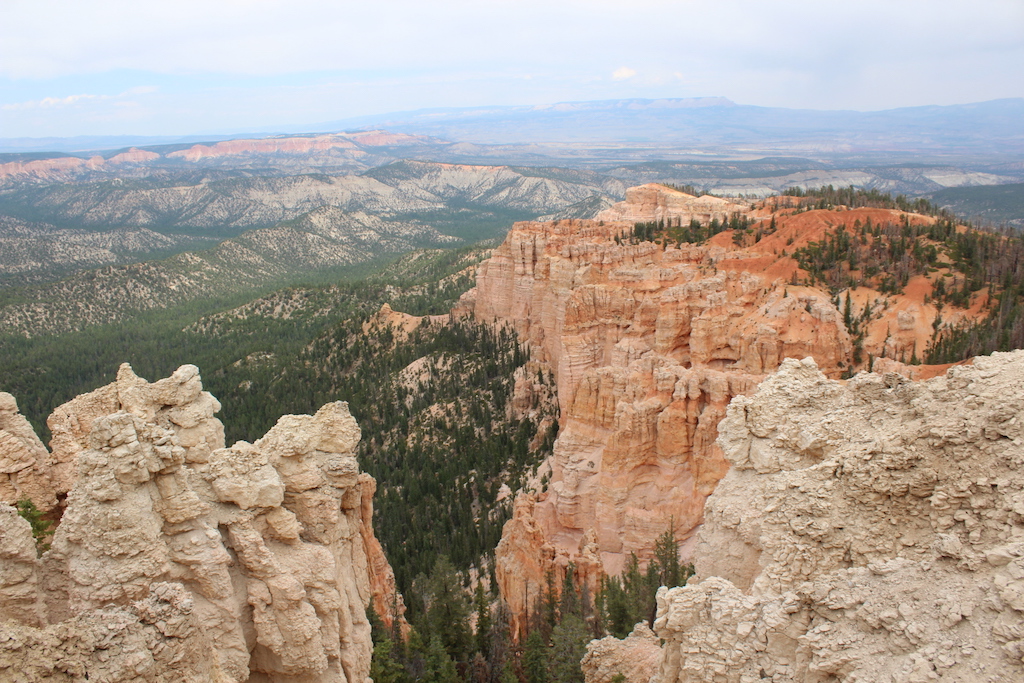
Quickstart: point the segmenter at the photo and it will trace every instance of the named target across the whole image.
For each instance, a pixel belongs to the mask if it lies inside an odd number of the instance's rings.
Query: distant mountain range
[[[829,157],[879,158],[896,154],[1015,157],[1024,155],[1024,97],[958,105],[912,107],[870,112],[790,109],[738,104],[721,97],[683,99],[636,99],[515,106],[433,109],[390,113],[311,124],[277,126],[263,133],[248,132],[243,135],[201,135],[184,137],[94,137],[25,139],[0,138],[0,153],[76,152],[137,146],[177,144],[200,140],[211,142],[233,138],[320,132],[380,129],[473,144],[535,146],[531,153],[550,157],[550,146],[598,144],[611,148],[636,147],[663,151],[746,154],[782,153]]]
[[[696,150],[747,147],[761,151],[832,155],[857,155],[900,152],[957,154],[1024,154],[1024,97],[961,105],[913,107],[871,112],[803,110],[742,105],[720,97],[705,98],[645,100],[641,99],[559,103],[550,105],[435,109],[356,118],[321,124],[325,129],[370,127],[486,144],[562,143],[566,142],[637,143],[683,146]]]

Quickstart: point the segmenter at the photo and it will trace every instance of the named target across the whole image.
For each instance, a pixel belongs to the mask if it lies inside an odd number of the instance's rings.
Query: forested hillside
[[[949,211],[921,198],[894,197],[880,191],[827,187],[811,190],[792,189],[785,192],[782,199],[767,199],[763,205],[773,210],[770,219],[751,220],[735,215],[729,221],[685,224],[669,222],[639,223],[622,240],[701,244],[728,230],[733,245],[757,248],[785,222],[798,214],[815,211],[841,212],[853,209],[885,209],[899,212],[881,221],[829,218],[828,226],[817,239],[788,240],[782,253],[791,256],[799,267],[789,284],[818,286],[831,293],[855,344],[854,367],[871,360],[861,351],[869,328],[896,297],[904,295],[914,278],[923,290],[923,303],[938,308],[929,345],[896,359],[912,363],[944,364],[998,351],[1024,348],[1024,237],[1016,230],[968,227]],[[855,292],[871,292],[866,301],[854,302]]]
[[[936,220],[928,224],[911,221],[907,215],[901,224],[872,225],[869,221],[838,225],[821,240],[793,252],[813,283],[825,285],[837,296],[840,290],[868,286],[884,293],[901,294],[913,276],[926,276],[931,288],[927,300],[939,308],[931,344],[915,362],[946,363],[1024,347],[1024,238],[1016,231],[965,229],[952,214],[923,199],[912,200],[870,192],[828,188],[805,193],[792,192],[788,194],[811,198],[810,206],[823,207],[841,204],[852,206],[877,206],[933,215]],[[978,310],[973,320],[962,320],[956,324],[942,324],[943,308]],[[855,319],[848,304],[843,304],[848,326],[856,337],[861,331],[861,324],[871,316],[871,310],[860,311],[860,320]]]
[[[347,400],[364,433],[359,461],[378,481],[377,528],[402,589],[407,592],[417,574],[428,572],[442,554],[460,570],[485,570],[511,508],[507,493],[520,487],[526,473],[542,459],[554,438],[553,420],[540,421],[554,410],[538,405],[531,415],[513,413],[511,401],[516,372],[529,358],[510,331],[447,316],[460,295],[473,284],[473,265],[488,252],[477,249],[413,252],[375,273],[350,272],[348,280],[326,285],[288,288],[236,306],[205,300],[139,317],[128,323],[93,327],[77,333],[30,338],[10,334],[0,340],[0,389],[16,395],[22,411],[46,439],[44,418],[60,403],[112,380],[120,362],[130,362],[141,377],[162,377],[184,362],[199,365],[206,388],[221,400],[228,442],[258,439],[283,414],[312,412],[328,401]],[[408,335],[375,318],[384,303],[410,315],[434,315]],[[539,376],[536,382],[550,384],[550,377]]]

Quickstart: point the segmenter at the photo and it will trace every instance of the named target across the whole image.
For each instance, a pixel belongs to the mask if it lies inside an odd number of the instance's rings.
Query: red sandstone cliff
[[[875,222],[900,219],[900,212],[876,209],[807,212],[779,218],[777,229],[746,248],[735,247],[730,233],[721,233],[702,245],[665,246],[649,242],[633,244],[615,238],[630,232],[635,221],[697,218],[704,221],[741,212],[766,225],[772,215],[767,207],[752,208],[713,198],[698,198],[654,185],[630,189],[626,201],[603,213],[600,220],[516,223],[503,244],[479,267],[477,286],[464,300],[478,319],[510,321],[541,363],[547,363],[556,376],[561,429],[551,458],[540,469],[531,489],[521,492],[497,550],[497,579],[518,625],[540,593],[549,569],[559,575],[573,561],[594,590],[601,572],[618,573],[631,552],[649,559],[656,538],[671,526],[685,549],[703,518],[704,501],[729,468],[716,441],[718,425],[732,397],[748,394],[786,358],[812,357],[827,376],[837,379],[852,366],[853,346],[842,317],[825,290],[789,284],[795,276],[804,276],[788,253],[842,222],[872,216]],[[931,288],[925,284],[892,301],[869,322],[864,355],[924,344],[936,312],[922,298]],[[853,294],[856,307],[884,298],[875,291]]]
[[[695,219],[706,222],[716,219],[720,221],[727,220],[734,214],[745,214],[749,212],[749,205],[737,203],[728,199],[707,195],[696,197],[656,183],[652,183],[627,189],[624,201],[615,204],[597,215],[595,220],[638,222],[654,221],[670,218],[678,218],[685,222]]]

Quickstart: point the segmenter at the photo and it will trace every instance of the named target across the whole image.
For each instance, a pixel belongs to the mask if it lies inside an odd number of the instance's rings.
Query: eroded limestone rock
[[[845,385],[825,379],[811,360],[789,360],[751,396],[735,398],[719,428],[719,442],[732,467],[709,500],[695,555],[698,574],[686,587],[659,590],[656,632],[666,643],[658,683],[774,681],[1010,681],[1024,677],[1024,351],[976,358],[973,366],[954,367],[943,377],[915,383],[895,374],[860,374]]]
[[[284,416],[260,441],[223,447],[223,428],[213,416],[220,404],[204,391],[195,366],[183,366],[169,378],[150,384],[122,366],[116,383],[68,403],[52,420],[60,463],[76,465],[76,475],[59,478],[70,486],[65,510],[49,551],[37,561],[29,527],[11,508],[0,508],[0,618],[8,638],[0,649],[0,670],[21,672],[16,680],[63,680],[144,681],[253,681],[269,683],[363,683],[368,680],[371,645],[365,610],[372,599],[385,616],[402,603],[394,591],[394,578],[372,531],[372,477],[360,472],[354,454],[361,433],[344,402],[327,404],[313,416]],[[107,412],[87,421],[82,416]]]
[[[629,682],[646,683],[657,674],[662,656],[660,640],[644,622],[637,624],[634,629],[625,639],[621,640],[610,636],[590,642],[581,664],[587,683],[616,683],[622,677]]]
[[[56,503],[53,486],[47,465],[48,453],[29,423],[18,411],[16,399],[8,393],[0,392],[0,503],[14,504],[25,499],[33,501],[38,508],[45,511],[50,510]]]

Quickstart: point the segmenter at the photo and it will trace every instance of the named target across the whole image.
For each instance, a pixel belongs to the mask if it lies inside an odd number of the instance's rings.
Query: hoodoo
[[[656,539],[672,524],[678,540],[686,542],[703,517],[703,502],[729,467],[715,444],[717,425],[732,397],[750,392],[787,357],[812,355],[832,377],[842,374],[852,350],[849,334],[828,295],[816,288],[775,286],[786,274],[778,258],[715,241],[705,245],[668,246],[624,239],[633,229],[633,223],[578,220],[516,223],[505,241],[479,269],[476,289],[467,297],[478,320],[507,320],[555,376],[562,424],[552,459],[541,469],[550,479],[545,489],[521,493],[497,551],[497,578],[518,626],[539,595],[549,569],[561,574],[571,561],[593,591],[602,572],[618,573],[631,552],[647,559]],[[696,198],[662,187],[672,201],[651,199],[647,187],[630,195],[662,210],[703,211]],[[646,206],[616,208],[622,215],[645,214]]]
[[[651,557],[655,540],[670,527],[688,556],[704,514],[704,501],[730,467],[716,441],[719,424],[731,399],[749,394],[787,358],[811,357],[826,376],[837,380],[871,364],[920,378],[943,370],[898,362],[922,354],[939,321],[927,274],[913,278],[904,293],[895,295],[864,286],[847,291],[843,313],[836,305],[840,299],[804,270],[798,256],[863,226],[931,226],[936,218],[889,209],[836,207],[804,212],[795,197],[783,197],[749,206],[713,197],[696,197],[665,186],[647,185],[628,190],[626,200],[601,213],[599,219],[516,223],[502,245],[478,268],[477,285],[463,300],[480,321],[499,320],[513,325],[536,359],[555,376],[561,428],[552,456],[540,469],[534,482],[520,494],[497,551],[497,578],[518,627],[541,594],[551,571],[557,585],[569,564],[593,592],[602,573],[618,575],[632,552],[643,562]],[[971,314],[948,306],[943,313],[948,322]]]
[[[68,492],[51,548],[36,559],[44,541],[9,505],[0,507],[0,670],[17,673],[15,680],[192,681],[336,682],[361,683],[368,680],[371,645],[366,609],[372,600],[381,615],[392,615],[401,598],[394,595],[394,577],[371,530],[373,479],[360,471],[354,454],[361,433],[344,402],[327,404],[313,416],[284,415],[261,440],[224,447],[217,400],[203,390],[197,368],[183,365],[169,378],[152,384],[140,379],[124,364],[115,383],[72,401],[54,414],[53,491],[43,500],[48,508],[58,493]],[[16,429],[20,422],[8,415],[0,434],[39,461],[38,446]],[[14,485],[33,480],[19,475]]]

